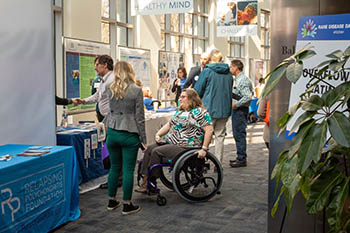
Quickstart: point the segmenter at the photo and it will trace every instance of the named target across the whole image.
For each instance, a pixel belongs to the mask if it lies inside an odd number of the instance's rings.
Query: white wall
[[[69,37],[88,40],[97,41],[101,41],[101,0],[71,0],[69,1],[64,1],[64,36]]]
[[[53,14],[51,1],[43,0],[33,0],[29,1],[15,0],[1,0],[0,7],[0,64],[1,74],[0,97],[1,101],[0,124],[0,144],[29,144],[52,145],[56,144],[55,120],[54,83],[54,68],[53,25]]]

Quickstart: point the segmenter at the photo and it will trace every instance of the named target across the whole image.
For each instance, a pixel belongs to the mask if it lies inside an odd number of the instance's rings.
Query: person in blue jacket
[[[233,77],[228,65],[222,62],[223,58],[221,53],[218,49],[214,49],[210,52],[209,59],[209,64],[207,64],[205,69],[201,72],[199,78],[194,87],[194,88],[202,99],[204,107],[208,110],[212,118],[215,138],[215,154],[221,163],[223,161],[224,143],[226,128],[226,123],[232,112],[232,95]]]

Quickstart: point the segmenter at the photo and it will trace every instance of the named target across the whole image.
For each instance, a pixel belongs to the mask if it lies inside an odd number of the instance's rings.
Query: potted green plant
[[[315,68],[316,72],[308,82],[308,89],[300,95],[299,101],[287,111],[277,123],[280,128],[280,135],[286,129],[287,125],[299,108],[305,112],[298,117],[290,131],[295,133],[288,148],[280,153],[270,178],[276,179],[276,194],[280,191],[271,213],[273,217],[283,195],[289,213],[292,207],[293,199],[298,192],[302,193],[306,200],[306,210],[310,215],[325,211],[328,224],[331,232],[350,232],[350,179],[347,164],[350,159],[350,122],[349,118],[350,88],[350,79],[320,95],[312,95],[313,88],[321,82],[326,82],[330,78],[342,72],[349,72],[348,61],[350,54],[350,46],[344,51],[338,50],[326,55],[327,59]],[[311,46],[306,46],[285,60],[266,76],[266,85],[260,98],[264,98],[271,93],[285,74],[287,79],[292,83],[296,83],[302,75],[303,69],[303,61],[317,55]]]

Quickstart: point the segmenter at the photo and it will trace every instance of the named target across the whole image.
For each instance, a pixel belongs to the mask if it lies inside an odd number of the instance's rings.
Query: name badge
[[[100,83],[94,83],[94,88],[98,89],[100,87]]]
[[[184,112],[180,114],[182,115],[181,116],[185,118],[187,118],[189,116],[189,112]]]

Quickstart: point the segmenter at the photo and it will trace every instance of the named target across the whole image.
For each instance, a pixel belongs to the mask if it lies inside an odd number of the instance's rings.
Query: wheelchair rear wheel
[[[173,187],[172,178],[173,172],[171,171],[173,171],[172,167],[163,166],[161,170],[160,178],[161,182],[169,189],[172,190],[174,189]]]
[[[223,176],[223,172],[222,167],[220,163],[214,155],[208,152],[205,159],[198,159],[195,152],[199,150],[192,150],[187,152],[179,158],[175,164],[173,171],[173,175],[172,180],[175,191],[184,199],[190,202],[199,202],[206,201],[210,199],[217,194],[218,194],[222,184]]]

